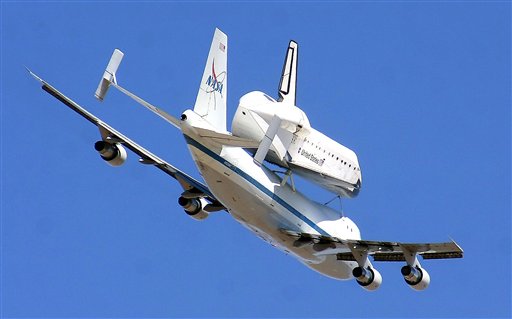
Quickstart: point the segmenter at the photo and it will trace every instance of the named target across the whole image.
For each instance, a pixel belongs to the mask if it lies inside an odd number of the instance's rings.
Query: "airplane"
[[[176,180],[183,190],[177,201],[185,212],[195,220],[205,220],[209,215],[225,211],[237,221],[263,240],[321,274],[339,280],[354,280],[366,290],[373,291],[381,287],[382,277],[372,262],[398,261],[405,262],[400,272],[408,286],[419,291],[430,285],[430,274],[421,266],[418,255],[425,259],[463,258],[463,250],[455,241],[440,243],[408,243],[362,240],[360,230],[354,222],[333,209],[310,199],[295,188],[292,177],[293,172],[300,171],[303,175],[315,178],[315,182],[329,184],[326,188],[350,197],[362,179],[355,153],[333,141],[320,145],[328,151],[323,165],[338,165],[341,171],[348,166],[348,170],[337,176],[330,175],[323,179],[322,165],[312,168],[304,164],[323,158],[324,151],[317,148],[319,142],[328,141],[328,137],[312,128],[304,112],[295,106],[298,43],[290,41],[279,86],[279,99],[275,100],[263,92],[251,92],[242,97],[233,125],[233,133],[226,129],[227,63],[228,38],[221,30],[216,28],[194,107],[183,112],[179,119],[139,97],[118,84],[116,73],[124,55],[119,49],[115,49],[95,93],[96,99],[103,101],[109,89],[113,87],[164,119],[181,131],[192,157],[203,179],[203,183],[144,148],[91,113],[28,69],[30,74],[41,83],[42,89],[99,128],[101,139],[93,145],[102,159],[112,166],[120,166],[127,160],[127,148],[137,155],[141,164],[154,166]],[[282,177],[266,165],[265,160],[290,168]]]

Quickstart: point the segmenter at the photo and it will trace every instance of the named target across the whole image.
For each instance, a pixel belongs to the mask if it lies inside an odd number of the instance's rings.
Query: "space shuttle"
[[[360,166],[355,152],[339,143],[312,127],[305,112],[297,106],[296,99],[298,51],[298,44],[292,40],[287,49],[278,91],[279,98],[276,100],[269,95],[259,91],[250,92],[241,97],[232,124],[232,135],[259,142],[258,148],[249,149],[254,155],[254,162],[261,165],[265,161],[286,169],[287,175],[296,174],[342,197],[351,198],[357,196],[361,188],[362,178]]]

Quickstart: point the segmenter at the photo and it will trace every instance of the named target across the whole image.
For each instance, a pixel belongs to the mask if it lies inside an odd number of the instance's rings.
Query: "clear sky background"
[[[1,7],[1,195],[1,315],[8,317],[155,317],[159,316],[396,317],[510,317],[511,313],[511,111],[511,4],[507,1],[463,2],[397,1],[385,2],[155,2],[2,2]],[[181,135],[176,129],[113,89],[102,104],[94,100],[94,92],[114,47],[126,52],[118,74],[119,83],[176,116],[193,105],[215,27],[221,28],[229,36],[229,69],[228,114],[230,122],[242,94],[259,89],[275,97],[285,51],[290,38],[299,42],[298,104],[308,115],[312,125],[358,153],[363,175],[363,188],[358,198],[343,201],[344,212],[358,224],[365,239],[419,242],[448,240],[452,236],[465,250],[464,260],[424,261],[432,279],[430,288],[418,293],[408,288],[400,274],[401,263],[375,263],[383,276],[382,288],[370,294],[353,281],[341,282],[321,276],[257,238],[223,212],[199,223],[184,214],[176,200],[182,190],[176,182],[156,169],[140,165],[132,152],[125,166],[113,168],[101,161],[92,146],[100,138],[96,128],[40,89],[40,85],[23,69],[25,65],[114,127],[178,167],[199,176]],[[299,189],[322,203],[333,196],[302,180]]]

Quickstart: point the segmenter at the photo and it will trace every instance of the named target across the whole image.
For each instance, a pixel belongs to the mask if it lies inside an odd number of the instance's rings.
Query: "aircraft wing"
[[[103,140],[112,143],[120,143],[140,157],[139,161],[140,163],[154,166],[178,181],[188,196],[192,194],[197,197],[204,197],[210,201],[212,211],[225,209],[211,192],[207,186],[147,150],[113,128],[60,92],[48,83],[29,70],[30,74],[42,84],[42,89],[82,116],[87,120],[98,127]]]
[[[285,234],[295,239],[294,246],[299,247],[309,247],[313,250],[315,255],[336,255],[338,260],[351,261],[355,261],[354,252],[367,253],[368,256],[372,256],[374,261],[406,261],[405,254],[416,254],[421,256],[425,259],[438,259],[463,258],[463,250],[454,241],[443,243],[405,243],[359,240],[345,240],[334,237],[284,230],[280,230]]]

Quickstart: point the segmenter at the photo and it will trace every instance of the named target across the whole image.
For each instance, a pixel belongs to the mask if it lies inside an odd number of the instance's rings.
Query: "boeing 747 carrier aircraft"
[[[226,122],[227,66],[228,38],[222,31],[216,28],[194,107],[175,117],[135,95],[118,84],[116,72],[124,55],[120,50],[115,49],[96,91],[96,97],[102,102],[110,87],[114,87],[176,127],[183,134],[192,157],[205,182],[200,181],[144,148],[91,113],[35,74],[30,72],[41,84],[44,90],[97,127],[101,138],[93,146],[104,161],[113,166],[121,166],[127,158],[127,149],[138,155],[140,163],[157,168],[177,181],[183,190],[177,201],[185,213],[197,220],[205,220],[209,215],[226,212],[253,233],[312,269],[328,277],[343,280],[353,279],[366,290],[375,290],[382,284],[382,277],[370,260],[404,262],[401,273],[406,283],[415,290],[423,290],[430,284],[430,276],[420,263],[418,256],[427,259],[461,258],[464,252],[455,242],[437,243],[407,243],[362,240],[358,226],[347,217],[341,217],[339,212],[310,199],[295,188],[292,174],[298,174],[343,197],[355,197],[362,186],[361,168],[355,153],[312,127],[304,111],[296,106],[296,93],[298,46],[293,40],[289,43],[276,99],[267,94],[257,91],[246,94],[241,99],[232,124],[232,132],[228,132]],[[266,166],[266,161],[286,168],[286,174],[279,175]]]

